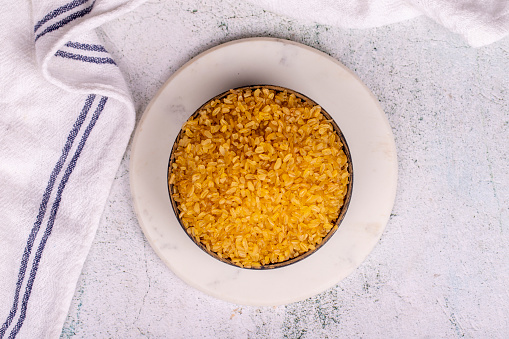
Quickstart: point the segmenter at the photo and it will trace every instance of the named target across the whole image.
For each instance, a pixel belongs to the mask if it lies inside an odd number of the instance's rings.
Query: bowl
[[[327,122],[329,122],[342,145],[342,150],[345,155],[347,160],[348,182],[346,186],[346,192],[343,199],[343,203],[336,219],[332,221],[333,227],[329,230],[325,236],[321,237],[321,241],[312,248],[296,256],[290,258],[283,261],[267,263],[259,266],[246,266],[233,261],[230,259],[219,255],[210,248],[190,234],[190,228],[186,227],[181,218],[182,211],[179,208],[179,204],[174,197],[177,192],[175,185],[171,182],[172,166],[175,162],[175,155],[180,140],[185,137],[185,132],[182,128],[174,141],[168,163],[168,175],[167,179],[168,187],[168,192],[170,199],[172,208],[177,220],[184,231],[194,243],[199,248],[214,258],[226,264],[231,265],[245,269],[274,269],[284,267],[292,264],[304,259],[317,252],[333,236],[343,220],[348,209],[352,193],[353,183],[353,166],[350,151],[346,140],[338,125],[322,106],[321,113]],[[283,87],[271,85],[253,85],[251,86],[245,86],[226,91],[208,100],[189,117],[188,121],[197,118],[202,110],[211,102],[217,100],[223,100],[233,92],[250,90],[254,93],[258,88],[260,90],[267,89],[276,93],[285,92],[289,95],[294,94],[295,97],[313,106],[317,106],[319,104],[308,97],[296,91]]]

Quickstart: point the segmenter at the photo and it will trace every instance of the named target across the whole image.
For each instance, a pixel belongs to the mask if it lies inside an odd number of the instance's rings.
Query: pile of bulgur
[[[190,235],[209,250],[241,267],[255,267],[282,262],[314,249],[334,226],[344,201],[349,180],[348,163],[342,144],[332,125],[323,115],[320,107],[299,98],[292,93],[265,88],[232,90],[223,98],[213,100],[204,106],[184,124],[173,153],[169,171],[169,181],[172,197],[178,207],[178,216]]]

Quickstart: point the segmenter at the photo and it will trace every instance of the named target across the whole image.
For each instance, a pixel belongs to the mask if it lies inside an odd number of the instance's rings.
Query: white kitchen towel
[[[490,44],[503,38],[509,34],[509,0],[359,0],[355,1],[347,0],[248,0],[256,5],[273,12],[300,20],[311,21],[323,24],[348,28],[363,28],[376,27],[414,18],[420,15],[426,15],[453,32],[459,34],[473,47],[479,47]]]
[[[59,337],[84,262],[96,231],[112,183],[134,126],[135,111],[127,86],[115,61],[98,39],[94,29],[141,4],[144,0],[87,0],[15,1],[3,0],[0,14],[0,124],[0,338],[55,338]]]

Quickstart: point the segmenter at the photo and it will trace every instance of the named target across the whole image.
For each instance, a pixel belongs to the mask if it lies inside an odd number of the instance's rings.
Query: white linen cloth
[[[347,0],[247,0],[255,4],[273,12],[300,20],[311,21],[323,24],[348,28],[365,28],[376,27],[414,18],[420,15],[425,15],[455,33],[460,34],[472,47],[479,47],[490,44],[501,39],[509,34],[509,0],[359,0],[355,1]]]
[[[84,0],[10,1],[5,0],[0,13],[0,40],[2,44],[0,51],[0,225],[0,338],[59,338],[77,282],[94,236],[115,175],[134,126],[135,114],[128,88],[114,60],[98,39],[94,28],[138,6],[143,0]]]

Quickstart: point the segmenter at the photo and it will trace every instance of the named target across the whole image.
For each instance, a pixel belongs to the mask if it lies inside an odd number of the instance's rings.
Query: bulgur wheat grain
[[[169,170],[169,181],[172,196],[179,210],[179,218],[191,236],[209,250],[241,267],[257,267],[286,261],[316,248],[333,227],[343,205],[349,181],[348,162],[341,142],[332,125],[321,113],[321,108],[284,91],[263,88],[254,90],[248,89],[232,90],[222,99],[215,99],[207,104],[184,124],[174,149]]]

